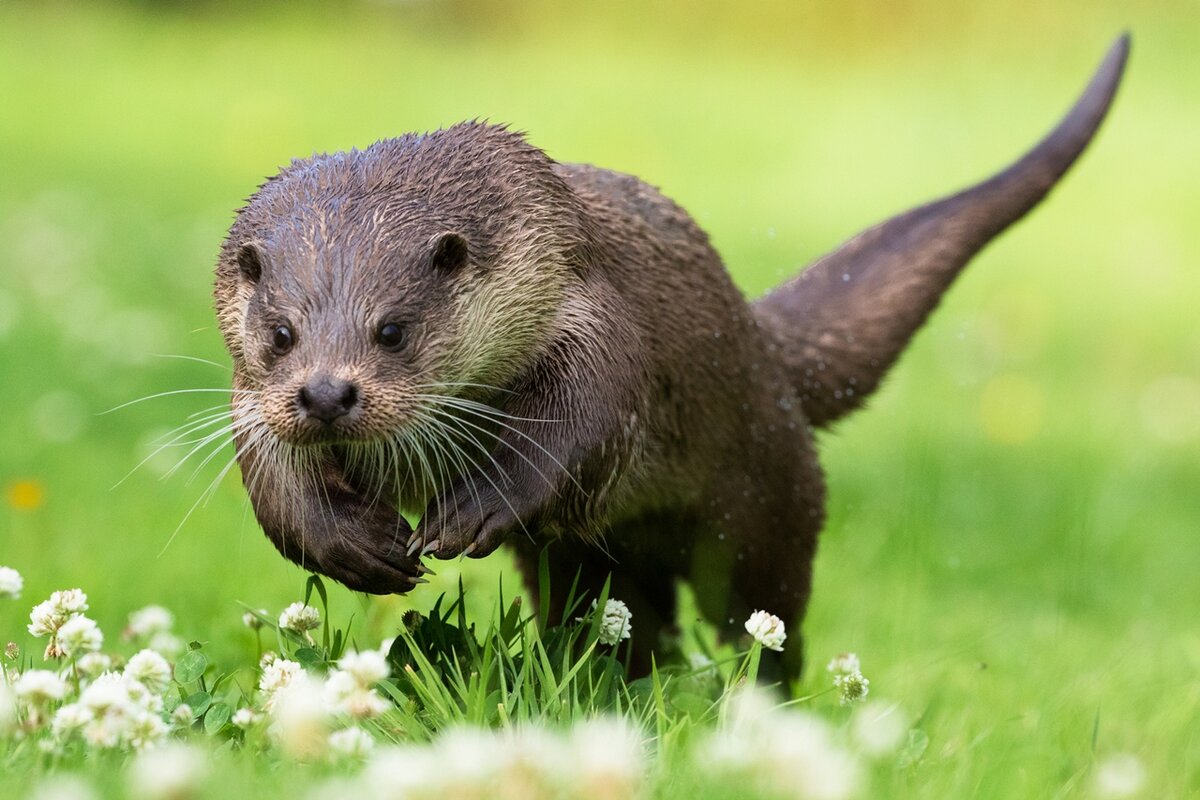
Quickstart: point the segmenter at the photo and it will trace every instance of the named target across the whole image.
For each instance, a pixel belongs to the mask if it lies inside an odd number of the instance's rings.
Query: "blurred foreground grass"
[[[223,452],[194,479],[155,480],[174,460],[157,458],[112,489],[148,452],[145,443],[223,396],[178,395],[99,415],[129,400],[180,388],[224,388],[228,370],[160,354],[225,361],[208,302],[211,263],[234,207],[286,159],[479,116],[514,123],[554,157],[624,169],[660,186],[701,220],[747,293],[757,294],[867,224],[989,173],[1033,143],[1069,105],[1114,35],[1130,26],[1135,49],[1124,89],[1096,144],[1047,204],[976,260],[871,407],[823,439],[832,502],[806,634],[810,653],[856,649],[870,667],[873,692],[904,702],[932,737],[924,762],[895,775],[897,796],[1075,796],[1095,755],[1130,750],[1149,765],[1151,797],[1182,797],[1200,791],[1200,628],[1200,546],[1200,270],[1200,162],[1194,3],[949,4],[917,0],[881,10],[877,4],[629,5],[569,11],[554,4],[304,5],[266,9],[7,3],[0,7],[0,478],[0,561],[24,572],[30,605],[57,588],[85,585],[109,630],[136,606],[163,602],[179,614],[181,631],[221,649],[250,648],[236,601],[276,608],[293,599],[303,579],[259,534],[234,470],[190,517],[189,510],[229,456]],[[463,568],[485,610],[504,557]],[[367,623],[383,630],[411,600],[390,597],[370,604]],[[411,601],[424,608],[459,575],[452,565]],[[0,605],[0,634],[21,632],[24,603]],[[361,601],[342,591],[332,601],[351,611]]]

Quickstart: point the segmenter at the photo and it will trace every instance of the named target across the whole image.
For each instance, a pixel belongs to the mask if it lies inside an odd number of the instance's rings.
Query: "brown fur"
[[[755,609],[768,609],[794,624],[786,672],[796,674],[801,651],[794,629],[807,606],[817,535],[823,522],[824,486],[811,432],[855,408],[872,391],[969,257],[1040,200],[1089,142],[1115,91],[1129,44],[1117,42],[1085,95],[1056,131],[1012,168],[973,189],[902,215],[864,233],[757,303],[746,304],[704,233],[683,209],[635,178],[588,166],[556,164],[517,134],[478,122],[378,143],[364,150],[298,160],[264,185],[237,217],[217,266],[216,302],[221,328],[234,361],[236,443],[246,484],[263,529],[286,556],[365,592],[409,591],[421,575],[420,550],[441,558],[483,556],[509,541],[530,573],[548,540],[552,585],[566,588],[578,572],[593,591],[612,572],[612,594],[630,604],[639,630],[634,660],[644,670],[657,631],[673,621],[676,579],[692,580],[703,614],[731,632]],[[380,344],[388,321],[405,330],[404,344],[392,350]],[[413,532],[397,509],[424,513]]]

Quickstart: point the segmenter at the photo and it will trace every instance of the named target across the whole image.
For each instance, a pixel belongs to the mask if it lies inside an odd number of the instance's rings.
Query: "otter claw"
[[[415,585],[425,584],[430,583],[428,579],[421,577],[417,577],[419,578],[414,578],[410,579],[412,584]]]
[[[433,570],[422,563],[418,563],[416,566],[419,571],[419,575],[436,575],[437,573]]]
[[[435,539],[424,546],[421,551],[421,555],[425,555],[439,548],[441,543],[439,539]]]
[[[461,555],[462,557],[466,557],[471,555],[477,548],[477,542],[471,542],[467,547],[462,550]]]
[[[411,557],[422,547],[424,540],[420,538],[414,537],[410,542],[407,549],[407,556]]]

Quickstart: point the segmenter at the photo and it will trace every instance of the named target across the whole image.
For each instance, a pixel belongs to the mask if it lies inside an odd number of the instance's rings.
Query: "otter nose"
[[[357,405],[358,391],[354,383],[327,375],[321,375],[314,378],[300,389],[298,397],[299,406],[309,416],[330,424],[350,412]]]

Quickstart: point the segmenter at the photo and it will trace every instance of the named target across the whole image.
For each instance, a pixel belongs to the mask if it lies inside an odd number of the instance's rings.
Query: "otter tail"
[[[1089,143],[1109,109],[1122,74],[1131,42],[1125,33],[1113,45],[1080,99],[1056,128],[1034,148],[1004,171],[962,192],[904,213],[862,232],[753,304],[754,312],[779,349],[809,419],[815,427],[824,427],[858,407],[877,385],[965,263],[995,237],[1033,208],[1051,189]]]

